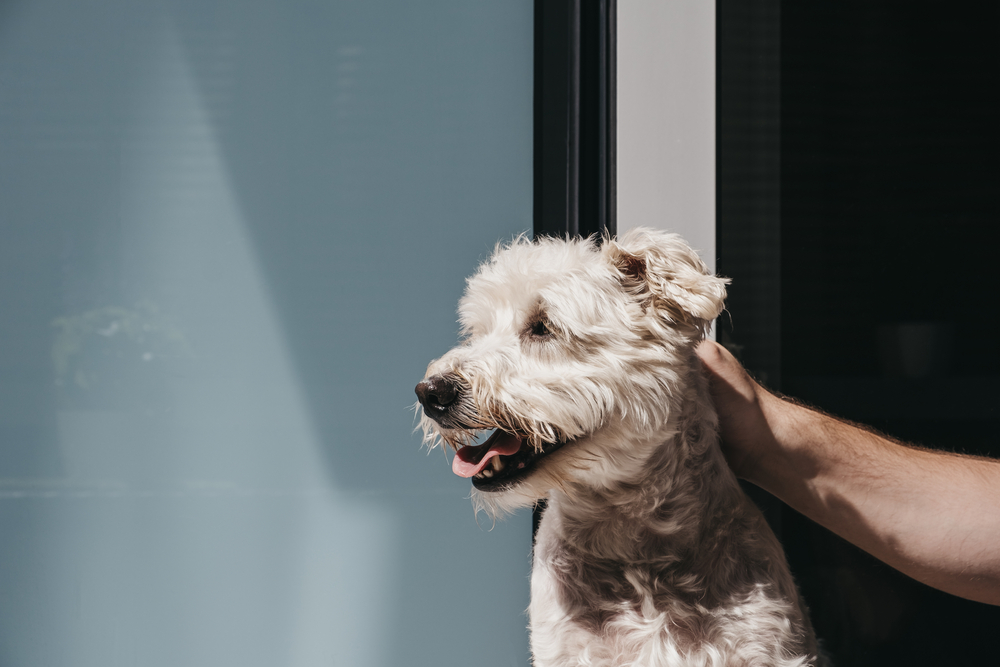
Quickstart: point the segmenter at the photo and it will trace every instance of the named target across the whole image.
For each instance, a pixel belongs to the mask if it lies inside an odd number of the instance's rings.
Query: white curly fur
[[[446,428],[422,413],[421,426],[428,444],[444,443],[458,450],[482,430],[495,428],[524,437],[528,447],[566,440],[566,445],[540,459],[532,472],[514,487],[498,492],[472,491],[476,508],[494,516],[549,499],[536,539],[531,587],[531,644],[535,666],[798,666],[815,664],[815,640],[780,546],[760,514],[742,492],[718,448],[716,417],[694,348],[723,306],[727,280],[711,275],[696,254],[676,235],[636,228],[617,240],[517,240],[499,247],[471,278],[459,308],[464,341],[428,367],[427,378],[446,374],[460,380],[462,392],[452,411],[460,428]],[[542,321],[551,335],[532,336],[532,326]]]

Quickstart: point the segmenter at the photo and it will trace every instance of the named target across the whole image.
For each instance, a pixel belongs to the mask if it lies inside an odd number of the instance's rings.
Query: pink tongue
[[[467,446],[459,449],[453,461],[453,472],[457,475],[468,478],[475,475],[485,468],[491,458],[500,455],[513,455],[521,448],[522,440],[514,435],[497,430],[484,444],[476,446]],[[480,457],[480,453],[485,449],[485,453]]]

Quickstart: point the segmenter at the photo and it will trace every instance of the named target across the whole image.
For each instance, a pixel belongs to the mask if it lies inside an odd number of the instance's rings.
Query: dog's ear
[[[635,228],[627,232],[619,239],[607,239],[601,249],[602,254],[618,272],[624,289],[641,303],[644,309],[653,308],[672,322],[691,325],[704,331],[723,310],[728,279],[712,275],[702,260],[678,235],[645,228]]]

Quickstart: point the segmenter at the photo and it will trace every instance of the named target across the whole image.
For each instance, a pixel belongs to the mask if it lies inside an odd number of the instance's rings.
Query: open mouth
[[[545,443],[540,450],[526,445],[524,438],[497,429],[482,445],[466,446],[459,449],[453,461],[453,473],[463,477],[471,477],[473,486],[481,491],[494,492],[510,488],[526,477],[532,471],[539,460],[562,446],[564,442]]]

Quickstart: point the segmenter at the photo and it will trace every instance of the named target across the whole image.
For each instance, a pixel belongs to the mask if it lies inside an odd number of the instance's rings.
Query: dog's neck
[[[638,562],[652,558],[658,561],[691,558],[695,549],[705,544],[705,536],[718,528],[710,524],[732,515],[745,499],[717,444],[715,416],[707,397],[707,388],[699,374],[690,384],[692,391],[677,402],[675,417],[664,429],[665,436],[649,441],[650,454],[641,474],[632,480],[597,489],[574,485],[553,493],[548,513],[552,513],[550,526],[560,541],[593,557]]]

